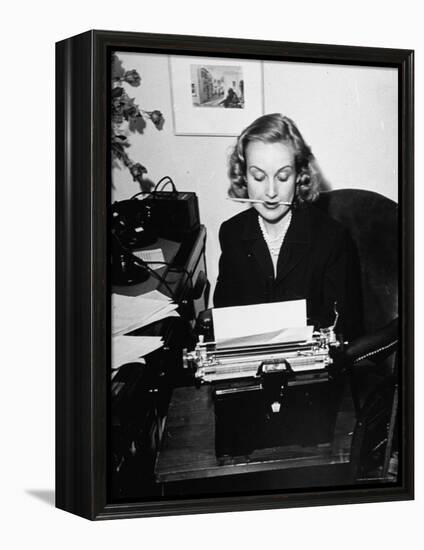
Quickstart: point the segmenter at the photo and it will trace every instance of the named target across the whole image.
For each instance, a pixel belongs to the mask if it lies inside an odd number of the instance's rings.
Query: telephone
[[[113,203],[111,208],[112,260],[112,284],[123,285],[131,285],[147,280],[150,274],[156,276],[149,266],[133,253],[138,250],[152,244],[157,240],[158,236],[168,239],[181,241],[200,227],[198,202],[196,194],[192,192],[178,192],[170,176],[164,176],[156,185],[151,193],[139,192],[131,198]],[[172,186],[172,191],[163,191],[168,184]],[[141,199],[137,199],[141,195],[145,196]]]
[[[149,270],[142,260],[138,259],[132,252],[151,244],[157,239],[157,235],[153,219],[151,206],[145,204],[143,200],[131,199],[113,203],[111,210],[111,240],[112,284],[123,285],[130,285],[142,282],[149,278]]]

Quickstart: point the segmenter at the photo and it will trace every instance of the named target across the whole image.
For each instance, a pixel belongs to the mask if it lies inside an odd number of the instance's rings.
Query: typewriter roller
[[[225,348],[218,348],[214,342],[206,342],[200,341],[193,352],[184,351],[183,360],[184,367],[192,370],[196,378],[201,382],[213,382],[225,380],[254,377],[267,372],[285,371],[289,370],[295,373],[312,371],[324,369],[331,364],[330,349],[336,348],[340,345],[336,338],[332,328],[315,332],[312,341],[293,342],[281,344],[272,344]]]

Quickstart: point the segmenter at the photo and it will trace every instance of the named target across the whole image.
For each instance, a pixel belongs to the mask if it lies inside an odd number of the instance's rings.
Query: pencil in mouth
[[[231,200],[235,202],[248,203],[256,203],[274,205],[282,205],[291,206],[291,202],[281,201],[273,203],[269,201],[267,201],[256,199],[240,198],[236,198],[228,197],[228,200]]]

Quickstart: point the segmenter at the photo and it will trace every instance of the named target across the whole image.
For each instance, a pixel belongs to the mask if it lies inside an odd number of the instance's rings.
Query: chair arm
[[[397,349],[398,339],[398,318],[395,319],[383,327],[371,334],[365,335],[354,340],[346,346],[344,352],[346,357],[351,364],[355,364],[366,359],[376,363],[380,362],[393,353]]]

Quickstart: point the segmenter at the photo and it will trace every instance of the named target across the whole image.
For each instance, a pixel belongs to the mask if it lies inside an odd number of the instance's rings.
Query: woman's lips
[[[264,204],[267,208],[272,209],[277,208],[279,206],[279,202],[269,202],[265,201]]]

